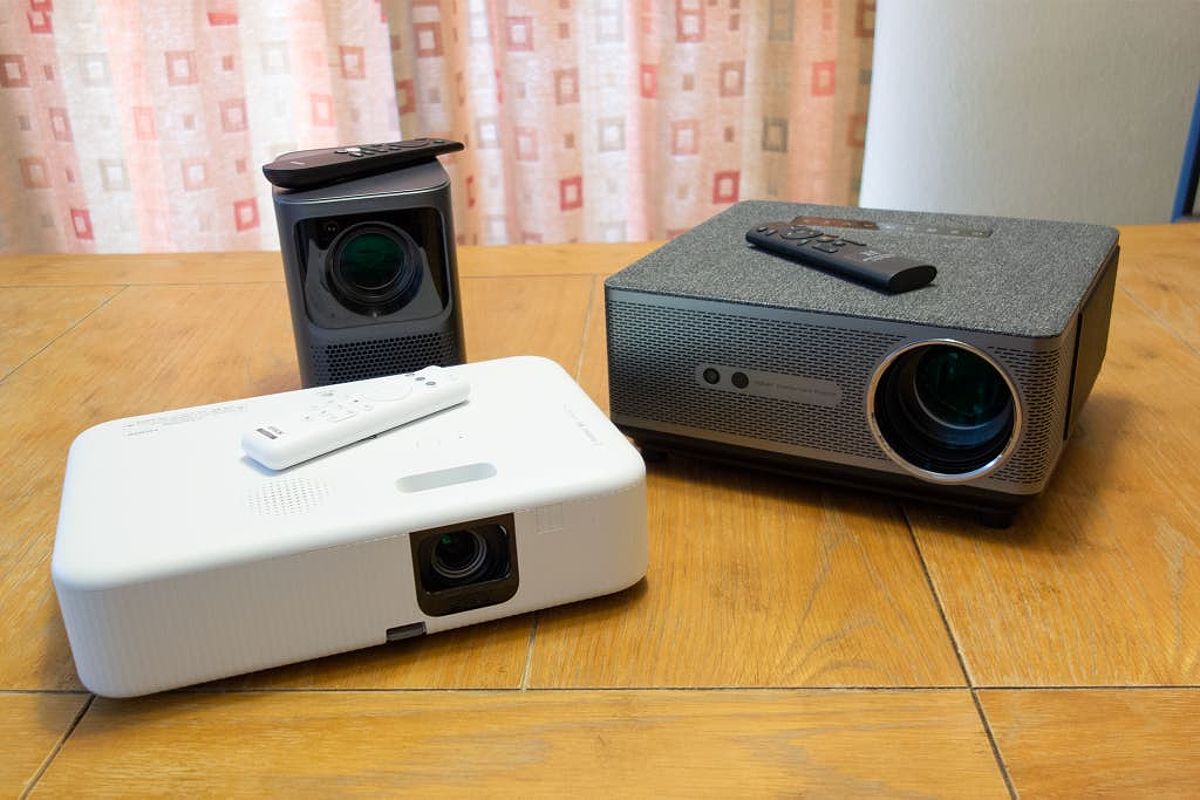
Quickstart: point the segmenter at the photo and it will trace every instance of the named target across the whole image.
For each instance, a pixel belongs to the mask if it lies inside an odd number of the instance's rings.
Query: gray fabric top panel
[[[880,210],[746,200],[735,205],[607,279],[606,286],[619,289],[985,331],[1021,336],[1050,337],[1059,335],[1071,321],[1086,292],[1117,241],[1117,230],[1106,226],[1032,220]],[[767,222],[790,220],[798,216],[867,220],[893,228],[869,230],[813,224],[809,225],[905,256],[927,260],[939,270],[933,284],[893,296],[758,250],[747,243],[743,235],[753,226]],[[992,231],[990,236],[950,235],[951,231]],[[923,233],[929,226],[945,233]]]

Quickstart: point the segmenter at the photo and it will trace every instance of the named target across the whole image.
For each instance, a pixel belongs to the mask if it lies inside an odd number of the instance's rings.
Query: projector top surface
[[[518,357],[447,367],[470,382],[470,396],[464,403],[282,471],[268,471],[242,454],[239,435],[295,407],[296,395],[332,388],[323,387],[109,421],[83,431],[71,445],[52,565],[56,584],[79,590],[103,589],[451,524],[623,490],[643,479],[645,468],[638,453],[559,365],[541,357]]]
[[[1066,330],[1099,271],[1117,243],[1117,230],[1101,225],[991,217],[882,210],[744,200],[607,279],[606,286],[615,289],[1032,337],[1054,337]],[[905,256],[927,260],[938,269],[932,284],[913,291],[891,295],[754,248],[743,238],[751,226],[790,219],[807,216],[806,225]]]

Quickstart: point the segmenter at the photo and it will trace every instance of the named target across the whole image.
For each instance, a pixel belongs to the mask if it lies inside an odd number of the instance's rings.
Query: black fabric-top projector
[[[611,413],[618,426],[649,450],[688,452],[908,495],[917,495],[975,510],[990,524],[1007,524],[1017,504],[1043,491],[1103,360],[1119,251],[1115,229],[1087,224],[750,201],[734,206],[606,280]],[[744,234],[756,226],[783,221],[931,264],[938,269],[932,284],[891,295],[748,245]]]

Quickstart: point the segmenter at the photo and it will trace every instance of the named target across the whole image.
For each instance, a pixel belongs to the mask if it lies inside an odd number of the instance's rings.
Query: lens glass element
[[[354,311],[376,315],[394,312],[402,308],[416,296],[422,280],[422,260],[419,249],[408,235],[396,227],[381,223],[361,223],[345,229],[332,244],[328,265],[328,276],[330,288],[341,303]]]
[[[940,421],[953,426],[976,427],[989,421],[1004,410],[1010,399],[1006,384],[996,370],[982,358],[970,351],[943,345],[928,347],[917,364],[914,380],[916,392],[922,406]]]
[[[357,235],[347,241],[340,251],[340,258],[343,274],[347,281],[359,288],[368,291],[376,291],[385,288],[397,278],[403,267],[405,253],[399,243],[391,237],[375,232],[366,232]]]
[[[433,550],[431,565],[436,573],[447,580],[457,582],[470,580],[486,566],[488,547],[483,538],[474,530],[466,529],[442,533],[438,538]]]

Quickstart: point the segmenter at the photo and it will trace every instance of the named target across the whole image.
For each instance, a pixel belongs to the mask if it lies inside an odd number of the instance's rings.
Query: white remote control
[[[275,421],[267,422],[243,433],[241,443],[245,454],[255,461],[273,470],[281,470],[460,403],[466,400],[470,390],[469,383],[443,368],[432,366],[413,373],[364,380],[304,391],[294,398],[295,406]]]

